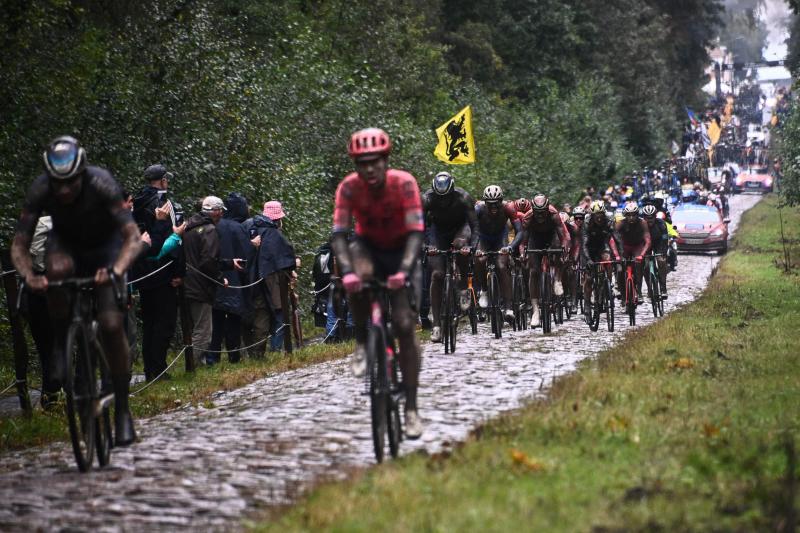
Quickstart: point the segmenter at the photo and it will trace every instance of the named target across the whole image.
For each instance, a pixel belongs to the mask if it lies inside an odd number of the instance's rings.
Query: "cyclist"
[[[478,249],[476,253],[475,274],[475,283],[480,290],[479,305],[484,308],[489,307],[488,295],[485,284],[486,278],[486,258],[483,253],[489,251],[501,251],[503,255],[498,256],[496,264],[499,278],[504,317],[509,321],[513,321],[511,290],[511,273],[509,267],[508,253],[517,248],[522,241],[523,232],[521,223],[518,218],[515,202],[503,202],[503,190],[498,185],[490,185],[485,188],[482,199],[474,206],[478,222]],[[508,225],[510,221],[515,231],[515,239],[508,245]]]
[[[531,204],[529,200],[525,198],[519,198],[513,202],[515,208],[517,212],[517,218],[524,226],[524,220],[526,215],[531,209]],[[514,252],[516,255],[523,256],[524,254],[524,243],[520,243],[520,244]]]
[[[670,271],[675,271],[677,267],[677,254],[676,247],[677,249],[676,241],[679,235],[670,221],[666,219],[666,214],[662,211],[656,212],[656,217],[664,222],[667,229],[669,243],[667,249],[667,262],[670,268]]]
[[[574,276],[575,272],[572,265],[579,265],[580,260],[581,240],[582,228],[584,223],[585,213],[585,209],[581,206],[575,206],[572,211],[572,222],[565,221],[570,237],[570,250],[569,259],[571,264],[565,264],[563,275],[567,287],[573,288],[575,284]],[[571,302],[577,303],[578,294],[571,294]]]
[[[638,205],[634,202],[628,202],[623,209],[623,219],[616,223],[615,231],[621,244],[623,258],[635,260],[635,280],[637,293],[641,294],[641,286],[643,270],[642,265],[643,259],[650,247],[650,232],[646,222],[640,218]],[[618,282],[618,297],[621,298],[624,293],[624,275],[620,272]]]
[[[607,216],[604,201],[594,201],[590,207],[590,213],[581,230],[581,242],[580,251],[583,262],[588,270],[594,266],[594,262],[614,260],[619,261],[620,257],[614,236],[614,225]],[[584,295],[584,309],[586,314],[590,314],[592,277],[591,272],[584,279],[583,291]],[[621,265],[617,265],[617,271],[621,271]]]
[[[651,246],[655,253],[663,254],[656,258],[659,274],[659,281],[661,292],[662,300],[667,300],[667,288],[666,284],[667,270],[667,249],[669,245],[669,233],[665,221],[658,218],[656,206],[651,205],[647,205],[642,208],[642,214],[649,229]]]
[[[547,196],[543,194],[536,194],[531,201],[532,209],[526,216],[524,223],[525,233],[524,241],[529,249],[540,249],[560,247],[569,254],[570,246],[569,235],[565,226],[560,217],[557,209],[551,205]],[[531,297],[532,315],[529,327],[534,328],[540,326],[540,313],[538,304],[539,294],[539,281],[540,257],[536,254],[531,254],[528,259],[529,267],[529,285]],[[563,287],[560,279],[557,279],[554,285],[554,294],[560,297],[563,293]]]
[[[352,133],[347,154],[353,159],[356,171],[347,175],[336,190],[332,244],[354,321],[356,348],[352,363],[354,374],[363,375],[366,368],[366,349],[368,301],[361,291],[362,280],[384,279],[389,287],[392,312],[392,325],[399,343],[399,358],[406,398],[405,409],[405,435],[409,438],[418,438],[424,429],[417,411],[417,390],[420,365],[420,347],[415,333],[416,315],[409,301],[409,291],[418,290],[421,284],[418,256],[422,246],[424,225],[420,194],[415,177],[406,171],[388,168],[388,157],[393,146],[386,132],[377,128],[368,128]],[[351,226],[351,219],[355,219],[355,236],[348,245],[347,236]]]
[[[87,164],[85,151],[75,138],[63,136],[53,140],[43,153],[45,173],[36,178],[28,190],[20,218],[17,225],[11,251],[15,267],[30,289],[37,292],[46,290],[49,282],[76,276],[94,276],[96,286],[95,295],[101,340],[107,354],[115,397],[115,446],[129,446],[136,437],[128,402],[130,376],[129,347],[123,324],[125,302],[118,295],[126,294],[125,275],[141,249],[141,237],[130,210],[124,207],[121,187],[107,170]],[[59,382],[63,382],[66,373],[64,352],[70,312],[68,297],[63,291],[52,290],[47,293],[48,307],[55,335],[50,365]],[[45,261],[47,276],[34,274],[30,255],[28,251],[37,221],[44,211],[51,215],[53,226],[49,235]]]
[[[447,172],[440,172],[433,178],[431,188],[422,195],[422,203],[426,224],[430,231],[430,240],[432,245],[441,250],[453,248],[460,249],[462,255],[457,258],[457,263],[460,274],[459,286],[460,290],[460,308],[465,311],[470,307],[471,297],[467,289],[468,261],[467,256],[477,243],[477,220],[474,208],[475,201],[464,189],[455,186],[454,177]],[[427,259],[431,273],[430,294],[433,325],[431,336],[431,342],[441,342],[441,334],[440,319],[443,281],[445,270],[445,256],[437,255]]]

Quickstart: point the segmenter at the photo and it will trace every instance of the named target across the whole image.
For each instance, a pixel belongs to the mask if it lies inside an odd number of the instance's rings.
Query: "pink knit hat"
[[[272,220],[277,220],[285,217],[285,213],[283,212],[281,202],[273,200],[265,203],[263,210],[263,215],[266,216]]]

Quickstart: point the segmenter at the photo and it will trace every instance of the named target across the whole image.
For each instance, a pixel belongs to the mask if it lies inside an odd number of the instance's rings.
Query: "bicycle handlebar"
[[[540,254],[551,253],[564,253],[564,248],[558,248],[536,249],[532,249],[526,248],[526,254],[532,254],[536,253]]]

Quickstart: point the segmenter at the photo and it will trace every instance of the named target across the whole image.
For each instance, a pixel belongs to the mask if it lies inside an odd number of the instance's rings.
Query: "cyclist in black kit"
[[[482,199],[475,206],[478,222],[479,248],[476,253],[475,272],[475,285],[480,290],[479,305],[486,309],[489,305],[486,283],[486,269],[487,259],[483,252],[501,252],[496,263],[505,318],[509,322],[513,321],[511,275],[509,264],[509,254],[518,248],[523,241],[523,233],[522,224],[517,215],[516,205],[515,201],[503,201],[503,190],[498,185],[491,185],[485,188]],[[515,237],[512,243],[508,243],[509,225],[515,230]]]
[[[422,202],[426,225],[430,231],[430,246],[443,250],[452,248],[461,250],[462,254],[457,260],[460,276],[459,284],[460,292],[460,308],[465,311],[470,307],[470,296],[467,290],[467,277],[468,261],[467,256],[477,243],[478,235],[476,230],[477,222],[473,199],[464,189],[455,186],[454,177],[447,172],[440,172],[433,178],[431,188],[422,195]],[[440,318],[443,280],[445,268],[445,256],[437,255],[427,258],[431,274],[430,295],[433,320],[433,326],[431,337],[431,342],[441,342]]]
[[[125,275],[140,250],[140,234],[129,209],[124,208],[121,187],[106,169],[87,165],[85,151],[73,137],[64,136],[53,140],[44,153],[45,173],[39,176],[29,188],[14,237],[11,252],[15,268],[31,290],[44,291],[48,286],[48,280],[55,281],[74,276],[93,276],[96,284],[95,296],[101,340],[107,353],[115,396],[115,446],[127,446],[135,440],[134,424],[128,405],[129,381],[129,348],[123,326],[123,302],[118,300],[116,294],[125,294]],[[59,290],[48,291],[48,307],[55,334],[54,348],[49,363],[53,369],[52,375],[58,376],[63,383],[65,373],[63,352],[70,311],[67,294]],[[28,250],[38,218],[44,212],[51,214],[53,226],[48,239],[46,253],[46,276],[34,274]]]

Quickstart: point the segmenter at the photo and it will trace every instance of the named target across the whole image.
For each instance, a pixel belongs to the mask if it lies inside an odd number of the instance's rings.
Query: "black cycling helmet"
[[[76,139],[70,136],[62,136],[53,140],[48,146],[43,154],[44,163],[47,174],[52,178],[64,180],[74,177],[84,169],[86,162],[86,155],[84,150]]]
[[[454,177],[449,173],[445,171],[437,173],[432,182],[432,188],[435,193],[439,195],[446,195],[452,191],[454,187]]]

